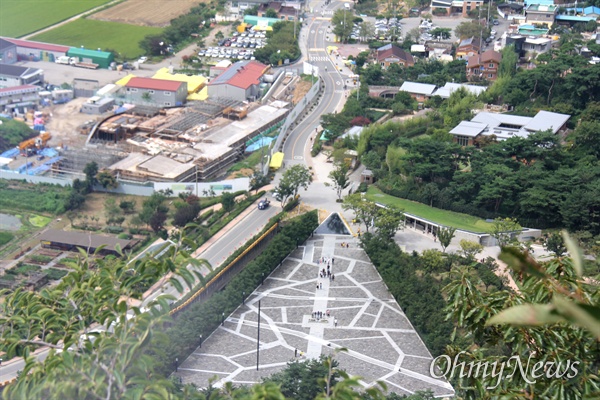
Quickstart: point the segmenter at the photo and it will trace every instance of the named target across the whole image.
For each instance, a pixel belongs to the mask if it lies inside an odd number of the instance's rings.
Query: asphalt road
[[[254,209],[231,229],[197,257],[199,259],[206,259],[214,269],[218,268],[227,258],[232,253],[261,230],[271,218],[281,211],[278,202],[271,198],[271,206],[265,210],[258,210],[256,203],[250,207],[254,207]],[[143,306],[145,306],[162,294],[168,294],[178,298],[182,295],[177,290],[175,287],[168,283],[163,286],[165,290],[158,290],[144,300]]]
[[[325,86],[322,99],[315,109],[293,130],[284,145],[284,160],[286,165],[301,163],[305,163],[307,155],[310,151],[310,138],[315,136],[315,128],[319,126],[322,115],[334,112],[338,104],[344,96],[344,81],[349,77],[337,71],[336,66],[326,51],[327,46],[335,44],[326,40],[327,31],[331,22],[319,16],[321,12],[317,12],[309,18],[307,30],[307,41],[306,46],[309,63],[318,67],[320,76]],[[332,10],[343,7],[343,2],[336,2],[328,5],[324,10]]]

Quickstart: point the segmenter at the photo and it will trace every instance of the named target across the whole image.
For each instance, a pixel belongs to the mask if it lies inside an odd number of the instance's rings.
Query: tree
[[[289,179],[285,180],[282,178],[279,183],[272,191],[272,192],[277,200],[280,201],[281,207],[284,207],[290,197],[294,195],[294,188],[291,183]]]
[[[378,234],[387,238],[393,238],[397,231],[403,228],[403,224],[405,220],[404,211],[392,205],[384,207],[378,207],[378,212],[374,224]]]
[[[235,196],[233,193],[227,192],[223,192],[221,196],[221,202],[223,209],[227,212],[228,212],[232,211],[235,206]]]
[[[547,251],[551,251],[557,258],[562,256],[567,251],[563,237],[560,233],[551,233],[545,241],[544,246]]]
[[[448,28],[437,27],[430,31],[430,33],[433,38],[440,38],[443,40],[449,39],[451,36],[451,30],[452,29]]]
[[[179,250],[182,242],[176,242],[159,261],[150,257],[131,262],[123,257],[102,257],[99,252],[93,259],[82,252],[80,260],[56,287],[44,288],[37,293],[20,289],[6,293],[1,308],[0,322],[5,328],[0,333],[0,341],[7,357],[24,356],[26,363],[17,381],[3,389],[3,397],[10,399],[62,398],[66,399],[137,398],[143,393],[143,398],[168,398],[167,392],[174,390],[171,381],[153,372],[156,366],[146,354],[151,339],[157,328],[167,321],[169,296],[162,296],[146,305],[148,312],[143,312],[128,300],[140,295],[139,289],[145,281],[154,282],[170,271],[174,276],[168,281],[181,291],[184,285],[192,287],[195,277],[186,267],[190,260],[189,254]],[[29,354],[43,347],[50,348],[47,358],[39,362]]]
[[[355,193],[345,197],[341,207],[345,210],[350,210],[354,212],[355,220],[366,226],[367,233],[369,231],[369,227],[373,226],[375,218],[376,218],[379,212],[379,207],[374,202],[363,199],[361,193]]]
[[[360,24],[359,29],[359,36],[362,42],[363,41],[367,41],[375,36],[375,28],[373,24],[371,22],[365,21]]]
[[[437,236],[439,240],[439,242],[442,248],[443,254],[446,250],[449,245],[450,245],[452,240],[455,236],[456,228],[450,227],[443,227],[438,230]]]
[[[97,181],[103,188],[108,189],[115,189],[118,187],[118,183],[116,179],[110,172],[106,171],[102,171],[96,175],[96,179]]]
[[[131,201],[125,200],[121,200],[119,204],[119,209],[120,207],[123,211],[124,212],[128,214],[132,213],[135,209],[135,206],[136,204],[134,200],[129,200]]]
[[[85,165],[83,172],[86,176],[85,182],[87,186],[87,192],[89,193],[97,182],[96,175],[97,177],[98,171],[98,167],[97,162],[93,161]]]
[[[288,181],[293,189],[293,195],[297,197],[298,192],[301,187],[308,191],[308,187],[313,179],[312,174],[309,169],[305,166],[300,164],[296,164],[286,170],[282,176],[282,180]]]
[[[600,308],[596,294],[597,287],[587,284],[581,274],[583,261],[575,245],[568,248],[575,259],[561,258],[540,264],[528,255],[515,248],[503,248],[500,258],[510,266],[519,289],[517,293],[509,289],[498,290],[492,293],[482,291],[469,268],[452,269],[452,281],[444,290],[448,299],[447,316],[456,323],[456,328],[471,338],[475,343],[461,344],[457,342],[449,348],[448,356],[453,360],[458,354],[463,365],[504,365],[509,362],[511,372],[518,359],[524,367],[528,362],[542,366],[544,372],[550,370],[554,373],[541,373],[532,379],[532,370],[527,371],[525,378],[517,371],[511,379],[493,378],[488,374],[455,374],[453,381],[459,398],[491,398],[508,397],[551,398],[558,392],[563,399],[581,399],[584,393],[596,393],[600,384],[600,380],[597,374],[597,361],[600,356],[598,341],[600,337]]]
[[[143,38],[139,43],[139,47],[144,50],[145,54],[156,56],[162,55],[166,47],[166,40],[162,34],[158,34],[154,35],[148,35]]]
[[[348,38],[352,32],[353,26],[352,20],[353,16],[352,12],[344,9],[339,9],[334,12],[331,20],[332,30],[335,35],[339,37],[341,42],[346,42]]]
[[[343,190],[347,188],[350,184],[350,180],[348,176],[348,169],[347,165],[343,162],[341,162],[330,172],[328,176],[332,180],[332,185],[336,191],[338,198],[338,202],[342,202],[342,194]]]
[[[278,16],[277,12],[273,9],[272,8],[268,8],[265,13],[265,16],[268,18],[278,18]]]
[[[200,204],[198,200],[194,201],[186,201],[186,202],[178,208],[175,213],[173,221],[173,225],[179,227],[184,227],[189,223],[194,221],[198,215],[201,209]],[[190,195],[188,198],[197,196]]]
[[[513,77],[516,73],[517,64],[518,60],[518,56],[515,50],[514,45],[510,45],[503,48],[501,54],[502,54],[502,58],[498,68],[498,77],[502,78],[507,77]]]
[[[497,243],[501,248],[510,245],[515,245],[518,241],[518,236],[522,230],[521,226],[516,219],[512,218],[496,218],[490,231],[489,230],[489,234],[496,239]]]
[[[476,255],[482,251],[484,247],[480,244],[476,242],[463,239],[459,242],[460,248],[461,246],[461,251],[464,257],[471,262],[474,261]]]
[[[461,39],[469,38],[473,37],[478,39],[481,35],[485,40],[488,36],[487,31],[479,21],[464,21],[457,26],[454,30],[455,36]]]
[[[152,228],[156,232],[162,230],[167,217],[168,207],[163,204],[167,197],[164,192],[154,192],[150,197],[143,202],[142,209],[139,215],[141,220]]]
[[[109,223],[116,217],[120,214],[121,210],[117,205],[114,197],[107,197],[104,203],[105,217],[107,222]]]
[[[269,183],[269,177],[264,175],[261,171],[254,171],[253,175],[250,178],[250,185],[249,189],[255,191],[255,194],[258,190],[258,189],[264,186]]]
[[[245,10],[244,11],[244,15],[248,15],[257,16],[258,14],[259,5],[255,5],[255,6],[248,8]]]

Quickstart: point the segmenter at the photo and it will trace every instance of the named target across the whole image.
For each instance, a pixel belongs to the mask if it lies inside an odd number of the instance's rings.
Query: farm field
[[[153,34],[159,34],[163,28],[135,26],[122,23],[109,22],[87,19],[79,19],[38,35],[31,38],[32,40],[78,47],[83,46],[90,49],[114,50],[121,54],[122,58],[127,59],[133,59],[138,57],[143,54],[143,50],[137,45],[146,35]]]
[[[394,205],[404,210],[405,212],[443,225],[473,232],[486,232],[492,229],[492,224],[478,217],[433,207],[420,203],[409,200],[396,197],[386,194],[374,186],[370,186],[365,197],[369,200],[386,205]]]
[[[165,27],[169,24],[171,20],[187,12],[188,10],[202,2],[198,0],[128,0],[94,14],[91,18],[104,21],[109,21],[125,23],[144,26]]]
[[[19,37],[31,33],[49,26],[81,13],[109,2],[111,0],[30,0],[26,1],[18,0],[0,0],[0,36]]]

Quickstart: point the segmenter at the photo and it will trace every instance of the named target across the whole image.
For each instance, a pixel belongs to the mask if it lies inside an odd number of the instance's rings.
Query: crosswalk
[[[329,61],[329,57],[325,56],[310,56],[309,58],[309,62],[317,62],[319,61],[324,62]]]

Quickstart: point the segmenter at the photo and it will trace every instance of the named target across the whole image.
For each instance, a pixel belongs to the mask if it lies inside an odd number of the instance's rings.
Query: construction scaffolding
[[[97,148],[89,149],[86,148],[82,149],[68,149],[60,151],[63,158],[60,162],[53,164],[52,169],[52,173],[57,174],[80,174],[84,169],[86,165],[92,162],[96,162],[99,170],[106,168],[127,156],[125,152],[117,150],[113,150]]]

